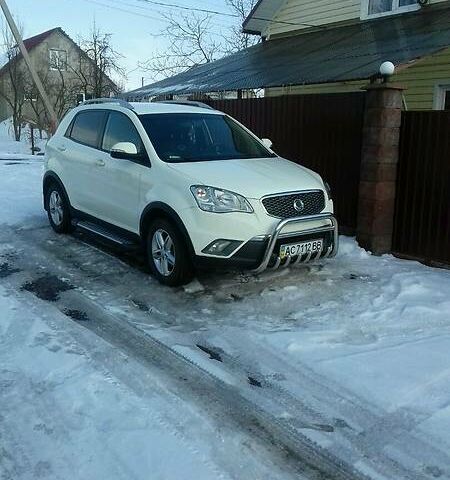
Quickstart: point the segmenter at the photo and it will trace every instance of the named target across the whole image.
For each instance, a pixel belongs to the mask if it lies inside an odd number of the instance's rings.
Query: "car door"
[[[98,152],[95,172],[93,176],[96,190],[100,193],[96,208],[100,219],[135,233],[139,233],[139,201],[140,181],[141,173],[150,166],[142,163],[142,160],[119,159],[111,157],[110,153],[113,146],[120,142],[131,142],[136,146],[139,154],[142,158],[146,158],[145,149],[141,137],[129,117],[123,113],[116,111],[110,111],[107,119],[101,144],[101,152]]]
[[[62,180],[68,192],[71,204],[76,209],[94,215],[96,214],[96,207],[98,195],[92,175],[95,170],[95,164],[98,162],[99,146],[101,140],[107,112],[103,110],[92,109],[79,112],[74,118],[66,134],[67,139],[58,147],[62,152],[62,156],[64,160],[63,176]]]

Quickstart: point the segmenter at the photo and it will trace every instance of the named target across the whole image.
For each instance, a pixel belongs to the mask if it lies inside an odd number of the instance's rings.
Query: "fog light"
[[[212,255],[223,256],[227,256],[231,254],[238,246],[242,244],[242,242],[233,240],[221,239],[217,239],[208,245],[202,252]]]

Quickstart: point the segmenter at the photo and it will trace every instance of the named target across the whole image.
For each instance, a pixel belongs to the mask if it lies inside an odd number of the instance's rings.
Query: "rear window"
[[[70,138],[78,142],[92,147],[97,148],[100,134],[103,127],[105,112],[99,110],[97,111],[93,110],[89,111],[81,112],[75,117],[70,135]]]

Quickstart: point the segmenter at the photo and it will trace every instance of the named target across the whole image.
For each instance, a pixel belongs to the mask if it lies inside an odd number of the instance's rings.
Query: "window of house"
[[[37,97],[35,93],[36,92],[30,91],[26,91],[24,95],[24,101],[27,102],[37,102]]]
[[[362,0],[362,5],[361,18],[367,18],[378,17],[397,13],[401,13],[409,11],[416,10],[420,7],[417,0]]]
[[[103,128],[105,116],[105,112],[101,110],[93,110],[79,113],[74,119],[70,134],[70,138],[75,141],[91,147],[98,148],[100,134]]]
[[[144,153],[144,147],[140,136],[130,119],[126,115],[119,113],[113,112],[109,115],[103,139],[102,149],[110,152],[114,145],[120,142],[130,142],[136,145],[139,154]]]
[[[88,100],[90,100],[94,98],[94,95],[91,93],[81,93],[76,95],[76,105],[78,105]]]
[[[434,110],[450,110],[450,83],[445,85],[439,85],[435,87],[434,104]]]
[[[50,70],[66,70],[67,68],[67,51],[63,50],[55,49],[50,49],[49,52],[49,60]]]
[[[444,110],[450,110],[450,88],[445,91],[445,96],[443,104],[444,108]]]

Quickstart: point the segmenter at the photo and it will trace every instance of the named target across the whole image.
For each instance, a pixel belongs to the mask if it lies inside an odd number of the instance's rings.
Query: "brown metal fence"
[[[396,254],[425,261],[429,263],[450,264],[450,112],[440,112],[434,111],[414,112],[403,112],[401,136],[394,228],[393,249]]]
[[[357,93],[318,95],[294,95],[253,99],[226,100],[208,101],[212,106],[229,114],[251,129],[261,138],[270,138],[273,143],[273,148],[279,155],[317,171],[331,186],[335,203],[335,208],[343,233],[354,233],[356,226],[361,149],[362,128],[364,109],[364,93]]]

